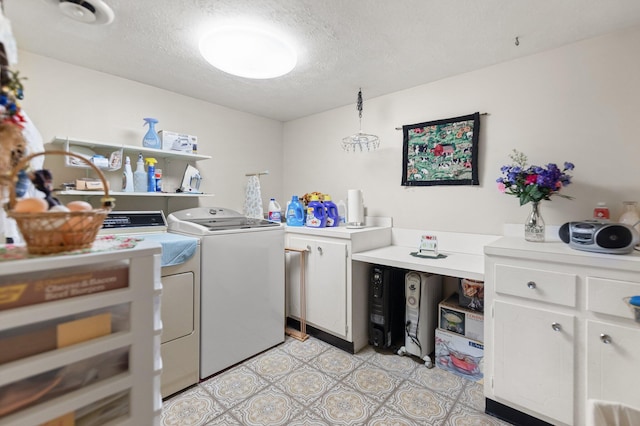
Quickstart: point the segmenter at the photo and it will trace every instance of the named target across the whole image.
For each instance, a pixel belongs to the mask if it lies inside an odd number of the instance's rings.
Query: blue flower
[[[552,195],[556,195],[565,198],[572,198],[559,192],[561,188],[571,183],[571,176],[565,172],[575,169],[573,163],[567,162],[564,163],[564,169],[561,171],[555,163],[548,163],[545,167],[534,165],[526,166],[527,156],[515,150],[511,157],[514,162],[512,165],[505,165],[500,168],[502,176],[495,180],[500,191],[518,197],[521,205],[531,202],[538,202],[542,200],[550,200]]]

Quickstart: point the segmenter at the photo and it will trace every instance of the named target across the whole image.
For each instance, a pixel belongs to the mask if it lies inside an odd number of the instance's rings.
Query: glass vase
[[[626,224],[630,226],[635,226],[636,230],[640,229],[639,221],[640,223],[640,217],[638,213],[637,206],[637,202],[633,201],[623,201],[623,212],[620,217],[618,221],[621,223]]]
[[[545,224],[543,219],[540,213],[540,202],[531,202],[531,211],[527,218],[524,228],[525,228],[525,240],[535,242],[545,242]]]

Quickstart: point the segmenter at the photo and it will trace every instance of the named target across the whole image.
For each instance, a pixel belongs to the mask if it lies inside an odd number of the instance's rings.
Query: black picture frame
[[[402,186],[466,185],[479,185],[478,170],[478,145],[480,126],[480,112],[452,118],[431,121],[403,126],[403,143]]]

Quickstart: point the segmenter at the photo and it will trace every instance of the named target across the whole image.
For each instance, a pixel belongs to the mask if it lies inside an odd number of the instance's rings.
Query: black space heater
[[[404,275],[403,271],[393,268],[374,265],[371,269],[368,299],[369,317],[368,333],[370,345],[381,348],[389,348],[393,346],[400,346],[404,344],[404,322],[405,312],[404,289]]]

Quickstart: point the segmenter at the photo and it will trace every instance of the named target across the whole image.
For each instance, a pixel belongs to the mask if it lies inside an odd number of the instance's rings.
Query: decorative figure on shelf
[[[56,198],[52,196],[52,189],[53,191],[52,183],[53,179],[50,171],[46,169],[41,169],[43,170],[38,170],[32,173],[30,177],[36,189],[44,193],[45,195],[45,200],[47,201],[49,208],[57,205],[61,205],[60,201]]]

